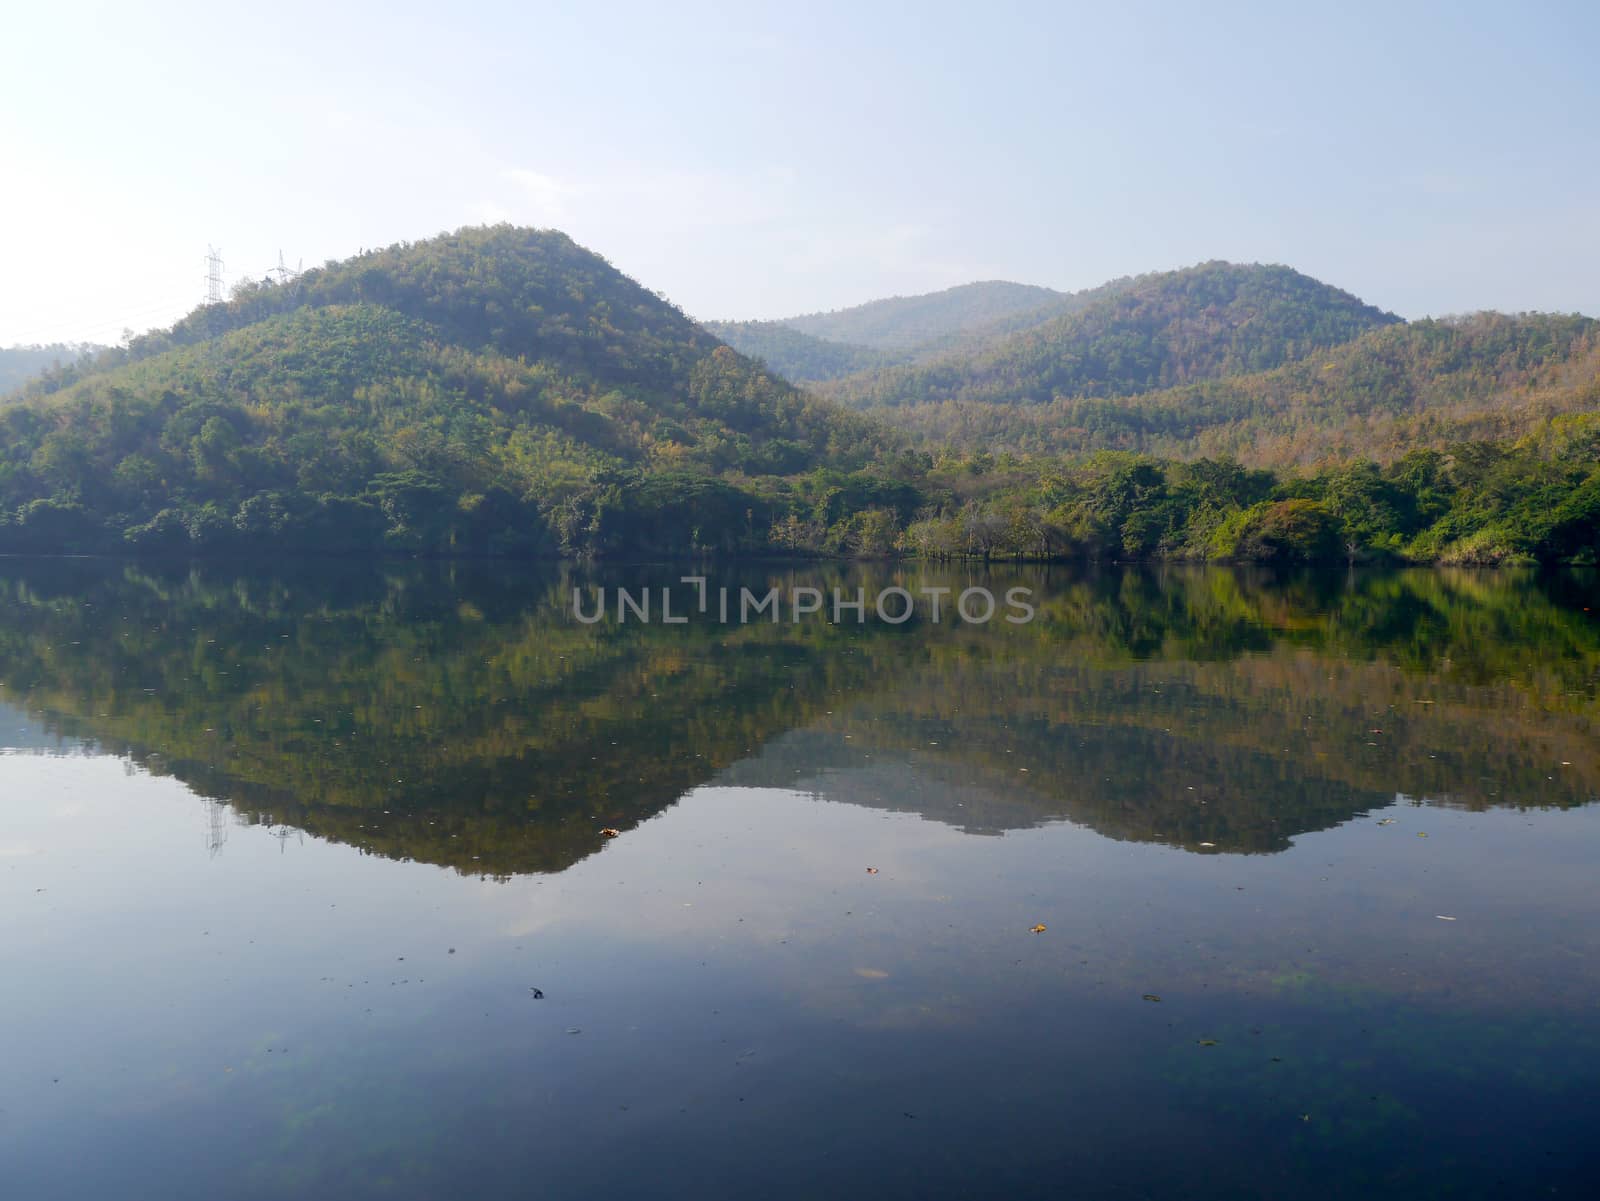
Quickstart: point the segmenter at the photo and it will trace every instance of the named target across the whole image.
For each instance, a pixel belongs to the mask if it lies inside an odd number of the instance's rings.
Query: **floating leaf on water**
[[[1142,997],[1143,1000],[1149,1002],[1160,1002],[1161,1000],[1160,996],[1155,994],[1145,993]]]
[[[1040,923],[1031,927],[1030,932],[1034,934],[1039,934],[1045,932],[1047,928],[1044,924]]]
[[[1210,1047],[1219,1045],[1218,1041],[1211,1039],[1199,1039],[1197,1042],[1199,1046],[1206,1047]]]
[[[620,836],[620,830],[613,828],[603,828],[600,832],[603,837],[610,838],[615,838]]]
[[[1418,832],[1416,837],[1423,838],[1428,837],[1427,832]]]

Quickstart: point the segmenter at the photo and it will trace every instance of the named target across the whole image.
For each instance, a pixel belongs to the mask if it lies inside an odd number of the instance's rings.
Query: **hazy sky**
[[[1410,317],[1480,308],[1600,311],[1600,6],[1592,2],[1475,4],[907,3],[304,4],[5,1],[0,42],[0,343],[96,338],[168,322],[201,299],[207,242],[223,249],[229,283],[286,259],[308,264],[470,223],[502,220],[559,227],[698,317],[772,317],[995,277],[1073,288],[1211,258],[1285,262]]]

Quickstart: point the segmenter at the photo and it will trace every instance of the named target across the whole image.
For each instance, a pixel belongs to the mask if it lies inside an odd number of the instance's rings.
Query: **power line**
[[[0,325],[0,346],[63,343],[92,342],[132,327],[136,333],[149,332],[141,327],[146,319],[154,317],[169,325],[187,315],[193,303],[175,295],[171,300],[157,303],[154,297],[147,297],[138,308],[125,311],[118,317],[106,317],[103,311],[93,319],[81,321],[59,320],[46,325],[32,325],[21,328]],[[220,250],[208,246],[207,256],[206,293],[202,305],[224,301],[225,268]],[[263,279],[280,285],[294,282],[303,273],[303,259],[293,268],[288,267],[283,251],[279,251],[276,264],[263,271],[244,272],[241,279]]]

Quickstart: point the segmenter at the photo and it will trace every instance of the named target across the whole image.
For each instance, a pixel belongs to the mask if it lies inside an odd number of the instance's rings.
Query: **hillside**
[[[930,445],[952,445],[1029,454],[1079,454],[1104,448],[1178,457],[1231,457],[1251,465],[1281,467],[1366,457],[1388,462],[1419,446],[1442,447],[1455,441],[1521,438],[1547,417],[1600,409],[1600,323],[1582,316],[1486,314],[1385,326],[1346,344],[1278,368],[1132,396],[1059,398],[1041,405],[948,402],[884,410],[905,430]]]
[[[969,353],[952,353],[934,362],[859,374],[830,384],[823,392],[853,406],[896,406],[944,402],[1045,403],[1059,397],[1114,397],[1272,368],[1400,320],[1350,295],[1285,267],[1212,262],[1179,271],[1144,276],[1100,290],[1081,307]]]
[[[173,327],[36,381],[0,413],[0,549],[238,549],[252,545],[435,551],[686,550],[731,542],[780,501],[785,477],[822,466],[859,467],[886,445],[873,425],[794,389],[720,343],[674,308],[559,233],[496,226],[383,250],[306,273],[288,286],[253,286],[227,303],[200,308]]]

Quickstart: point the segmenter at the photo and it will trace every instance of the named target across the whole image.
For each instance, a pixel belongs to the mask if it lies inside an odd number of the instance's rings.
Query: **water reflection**
[[[976,572],[867,567],[725,573],[729,586],[842,588],[1031,587],[1039,613],[1032,624],[886,623],[578,623],[569,610],[573,587],[668,586],[683,573],[673,569],[507,571],[440,565],[308,566],[271,572],[66,561],[0,564],[0,743],[36,748],[82,743],[123,757],[233,807],[244,821],[298,829],[382,855],[497,876],[560,871],[602,847],[601,828],[631,829],[704,783],[792,788],[862,806],[907,811],[980,835],[1065,819],[1115,838],[1170,844],[1200,853],[1283,851],[1293,838],[1405,797],[1464,808],[1581,806],[1600,794],[1600,748],[1592,736],[1600,668],[1600,628],[1584,604],[1587,580],[1425,572],[1269,579],[1219,570],[1070,574],[1051,570]]]

